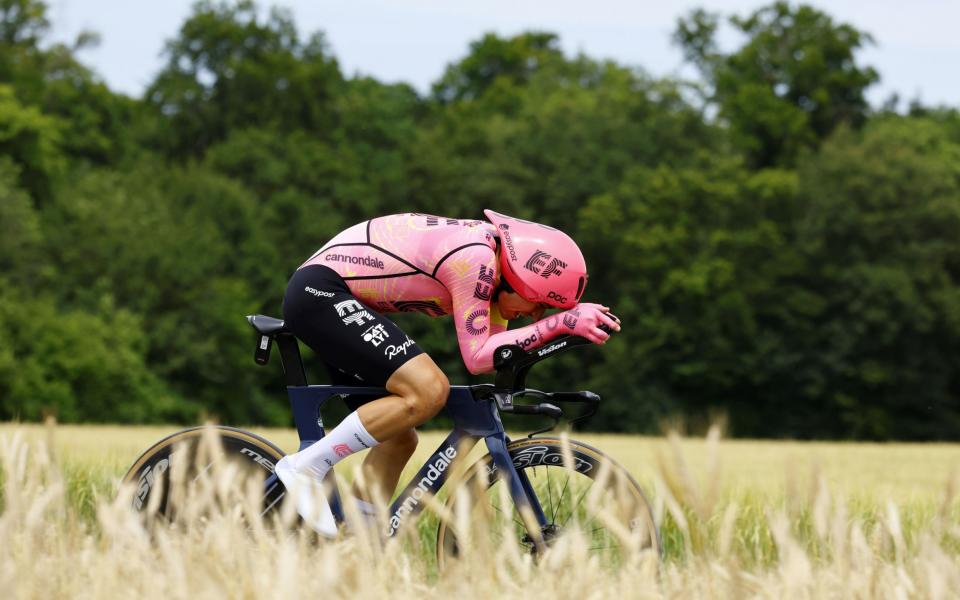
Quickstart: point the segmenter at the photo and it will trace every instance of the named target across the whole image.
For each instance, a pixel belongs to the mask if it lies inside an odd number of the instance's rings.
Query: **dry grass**
[[[651,493],[664,533],[667,559],[658,570],[648,554],[629,555],[613,573],[600,567],[577,535],[565,537],[538,562],[509,540],[494,547],[488,532],[478,525],[462,558],[436,574],[425,530],[436,524],[436,515],[422,520],[421,530],[381,545],[378,536],[359,533],[328,544],[276,521],[258,522],[256,505],[225,469],[192,491],[192,512],[173,525],[147,531],[127,508],[129,498],[116,497],[116,482],[140,451],[170,430],[166,428],[0,426],[0,467],[4,480],[0,526],[0,588],[12,597],[168,598],[218,596],[253,598],[302,596],[343,597],[491,597],[520,594],[564,598],[643,597],[960,598],[960,504],[956,496],[960,448],[954,445],[883,445],[721,441],[715,433],[703,440],[635,438],[624,436],[576,436],[599,447],[625,465]],[[287,430],[261,432],[288,451],[295,445],[295,434]],[[425,434],[418,458],[427,456],[438,437]]]

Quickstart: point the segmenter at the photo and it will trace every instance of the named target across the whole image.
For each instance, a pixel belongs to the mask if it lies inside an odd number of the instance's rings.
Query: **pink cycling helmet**
[[[500,260],[502,273],[510,287],[526,300],[565,309],[575,307],[584,291],[588,276],[584,257],[575,242],[566,234],[551,227],[503,215],[488,209],[483,213],[497,228],[501,242]]]

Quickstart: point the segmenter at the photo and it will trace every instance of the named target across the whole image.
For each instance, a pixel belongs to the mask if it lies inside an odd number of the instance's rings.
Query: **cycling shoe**
[[[290,463],[286,456],[275,464],[275,472],[286,489],[295,499],[297,512],[305,522],[321,535],[328,538],[334,538],[337,534],[337,524],[332,512],[321,482],[311,476],[297,471]]]

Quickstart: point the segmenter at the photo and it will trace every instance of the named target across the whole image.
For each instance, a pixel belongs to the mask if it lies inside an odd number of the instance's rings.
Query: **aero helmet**
[[[566,234],[551,227],[503,215],[488,209],[483,212],[496,227],[501,241],[500,259],[502,275],[510,286],[522,297],[531,302],[544,303],[557,308],[571,308],[577,304],[585,288],[588,276],[584,257],[575,242]]]

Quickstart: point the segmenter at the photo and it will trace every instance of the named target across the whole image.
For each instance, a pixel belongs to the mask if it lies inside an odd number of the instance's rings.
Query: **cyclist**
[[[450,387],[446,376],[419,346],[382,312],[413,311],[436,317],[452,314],[462,357],[471,374],[492,372],[494,349],[508,343],[532,350],[561,335],[574,333],[600,345],[610,337],[600,326],[620,331],[619,320],[603,305],[579,302],[588,280],[583,254],[571,238],[557,229],[485,210],[488,221],[455,219],[412,213],[384,216],[360,223],[338,234],[297,269],[291,278],[283,300],[283,316],[288,329],[311,348],[330,370],[335,382],[385,387],[390,395],[358,407],[322,439],[305,449],[282,458],[276,465],[277,476],[296,497],[298,513],[319,533],[332,537],[336,532],[335,520],[318,484],[336,462],[360,450],[371,449],[362,465],[365,473],[383,492],[392,493],[403,468],[418,444],[414,427],[434,416],[445,404]],[[534,318],[533,324],[507,331],[507,321],[523,316]],[[543,319],[546,308],[566,309]]]

